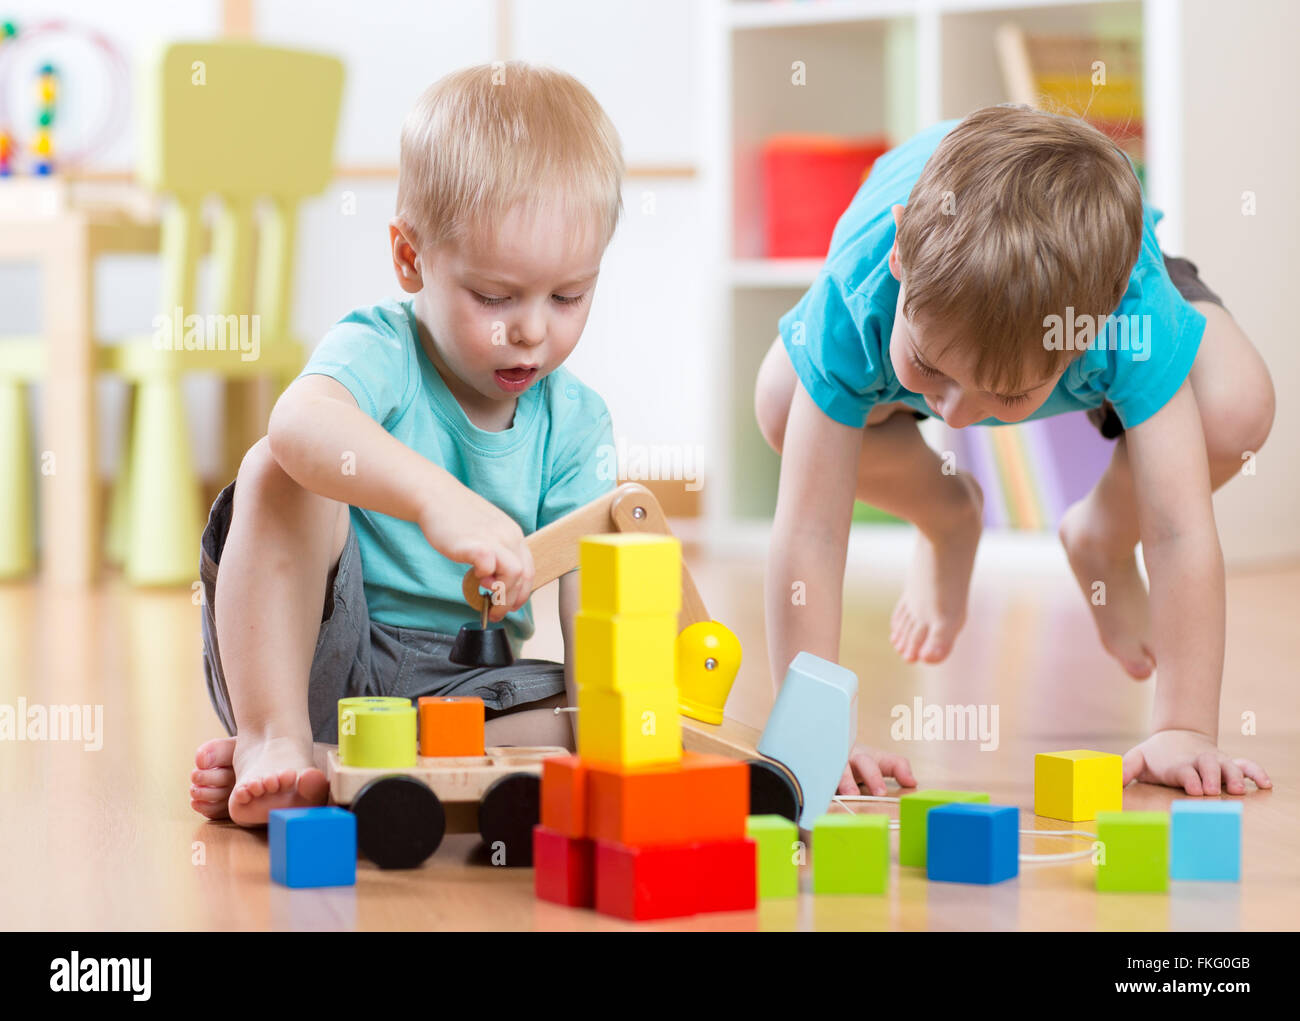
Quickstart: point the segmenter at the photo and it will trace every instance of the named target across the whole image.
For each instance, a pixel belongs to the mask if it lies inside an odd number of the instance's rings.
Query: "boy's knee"
[[[254,499],[266,493],[272,488],[291,480],[276,461],[271,451],[270,442],[268,436],[263,436],[247,451],[241,462],[237,476],[236,492],[241,499]]]

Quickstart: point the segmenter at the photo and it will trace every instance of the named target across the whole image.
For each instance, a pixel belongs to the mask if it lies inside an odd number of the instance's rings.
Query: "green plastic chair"
[[[163,281],[160,317],[174,323],[176,310],[203,317],[205,349],[184,350],[184,336],[150,335],[99,348],[100,368],[132,383],[128,442],[110,505],[106,552],[110,560],[122,563],[129,582],[150,585],[190,583],[195,579],[204,519],[180,381],[188,373],[209,373],[231,380],[270,379],[277,395],[304,365],[308,348],[290,329],[296,223],[300,200],[323,191],[330,180],[343,83],[343,64],[332,56],[231,41],[168,44],[142,66],[138,177],[142,185],[168,198],[161,229]],[[217,208],[210,230],[215,291],[212,309],[196,308],[196,275],[205,233],[203,206],[214,201]],[[239,333],[234,336],[235,351],[211,349],[223,336],[205,326],[236,327],[230,316],[258,316],[259,356],[239,350]]]
[[[32,456],[32,440],[28,416],[27,389],[44,376],[44,354],[42,341],[35,337],[6,337],[0,345],[0,580],[20,578],[32,573],[35,565],[35,468]]]

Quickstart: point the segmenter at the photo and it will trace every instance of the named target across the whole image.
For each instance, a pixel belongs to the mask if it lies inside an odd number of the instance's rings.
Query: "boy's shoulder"
[[[895,226],[892,211],[893,205],[906,205],[911,192],[925,165],[943,138],[960,121],[950,120],[933,125],[890,150],[876,160],[848,207],[837,223],[829,247],[825,270],[851,290],[875,289],[883,283],[888,284],[888,274],[880,271],[894,242]]]

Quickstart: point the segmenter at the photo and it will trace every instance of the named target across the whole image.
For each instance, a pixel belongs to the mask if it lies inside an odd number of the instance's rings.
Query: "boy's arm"
[[[1186,381],[1163,409],[1125,434],[1134,482],[1140,534],[1150,582],[1151,643],[1158,670],[1152,724],[1153,736],[1125,756],[1124,782],[1137,778],[1184,788],[1189,795],[1219,794],[1221,767],[1227,762],[1230,794],[1243,792],[1239,771],[1217,748],[1220,699],[1225,639],[1224,563],[1213,513],[1206,447],[1195,395]]]
[[[770,543],[765,582],[766,619],[770,667],[775,687],[779,686],[792,659],[802,650],[831,661],[838,661],[844,572],[863,431],[837,422],[821,412],[802,385],[796,382],[783,441],[778,499]]]
[[[278,400],[269,419],[268,438],[272,455],[286,473],[305,489],[328,498],[419,524],[432,546],[451,560],[473,565],[485,588],[499,580],[505,585],[500,601],[494,598],[491,619],[499,620],[528,600],[534,569],[518,524],[493,504],[468,489],[444,469],[410,449],[359,408],[351,392],[334,378],[314,373],[295,380]]]

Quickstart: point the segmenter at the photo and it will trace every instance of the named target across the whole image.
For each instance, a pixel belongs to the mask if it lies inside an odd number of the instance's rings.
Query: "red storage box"
[[[834,227],[877,158],[889,150],[885,138],[843,138],[835,136],[786,134],[768,138],[762,149],[767,258],[824,257],[827,253]]]

